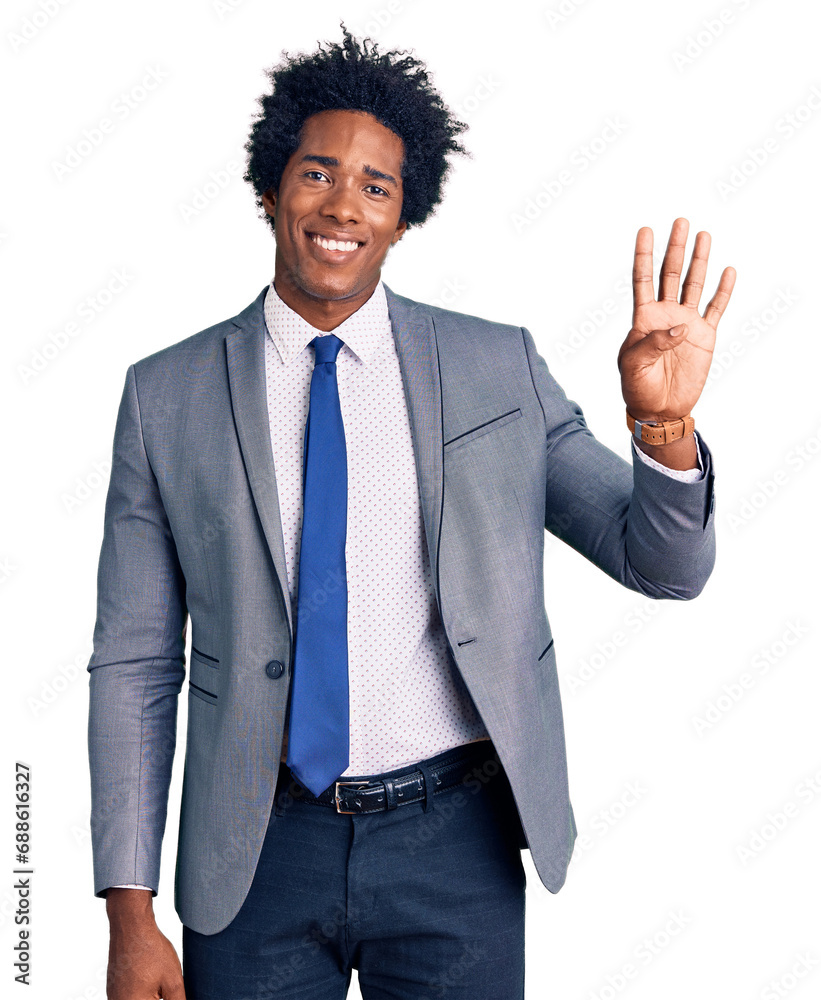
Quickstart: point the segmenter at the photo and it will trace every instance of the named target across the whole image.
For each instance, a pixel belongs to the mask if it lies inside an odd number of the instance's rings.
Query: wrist
[[[667,444],[651,445],[633,436],[633,441],[638,449],[659,463],[677,471],[686,471],[698,467],[698,455],[694,435],[690,434],[686,437]]]
[[[115,888],[109,888],[106,894],[106,911],[112,930],[121,926],[139,924],[155,924],[153,909],[153,892],[149,889]]]
[[[666,418],[656,422],[643,417],[637,417],[628,410],[626,411],[627,425],[636,440],[654,447],[662,447],[692,436],[694,432],[694,421],[689,412],[682,416],[675,418]]]

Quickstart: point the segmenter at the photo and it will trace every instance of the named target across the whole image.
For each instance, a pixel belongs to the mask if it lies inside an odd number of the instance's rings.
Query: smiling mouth
[[[351,240],[346,241],[326,238],[314,233],[307,234],[312,242],[323,249],[331,252],[340,253],[350,253],[358,249],[363,244],[357,241]]]

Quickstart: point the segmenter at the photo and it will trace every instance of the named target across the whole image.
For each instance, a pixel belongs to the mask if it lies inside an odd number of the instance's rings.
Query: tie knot
[[[314,346],[315,350],[315,364],[328,363],[335,363],[338,353],[343,343],[342,340],[333,334],[327,334],[327,335],[314,338],[311,342]]]

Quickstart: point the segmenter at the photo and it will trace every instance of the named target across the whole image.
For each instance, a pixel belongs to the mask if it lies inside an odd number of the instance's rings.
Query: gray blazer
[[[95,893],[119,883],[140,883],[157,889],[176,730],[177,698],[185,679],[185,635],[190,614],[193,647],[188,672],[188,718],[174,905],[183,923],[203,934],[215,933],[232,921],[248,892],[270,816],[280,757],[292,659],[293,630],[266,400],[263,291],[241,313],[129,366],[116,427],[98,578],[98,605],[90,672],[89,742]],[[702,589],[714,564],[713,472],[705,446],[706,476],[696,484],[681,483],[636,460],[632,467],[592,436],[579,409],[556,384],[528,331],[413,302],[385,288],[412,428],[419,488],[437,601],[453,659],[492,739],[511,783],[524,836],[542,883],[555,894],[564,882],[577,831],[568,791],[563,721],[552,634],[543,602],[544,530],[553,532],[626,587],[653,598],[693,599]]]

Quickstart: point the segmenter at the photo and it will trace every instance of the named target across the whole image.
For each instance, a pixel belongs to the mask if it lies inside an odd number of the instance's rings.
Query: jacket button
[[[266,665],[265,670],[267,676],[272,679],[276,679],[280,677],[284,670],[284,666],[282,662],[278,660],[273,660]]]

